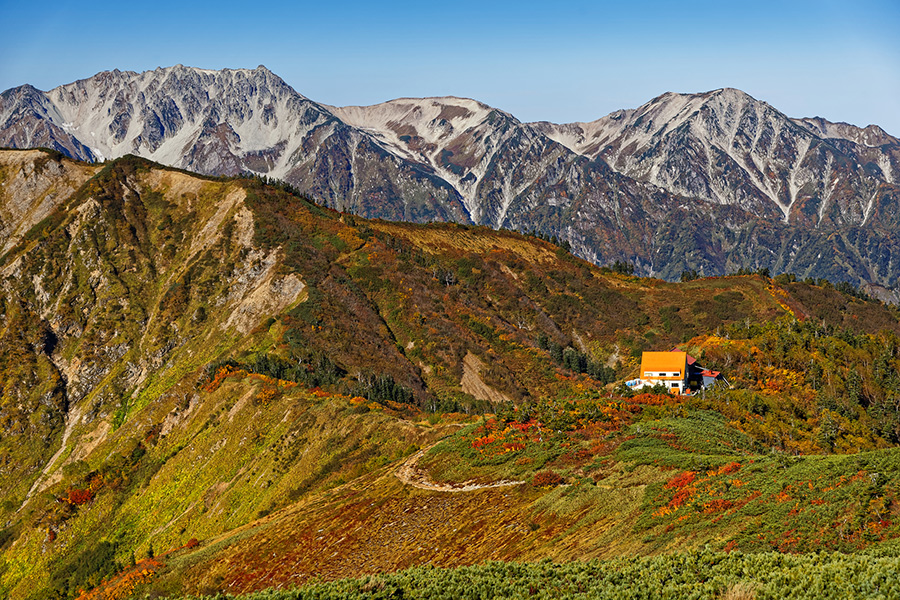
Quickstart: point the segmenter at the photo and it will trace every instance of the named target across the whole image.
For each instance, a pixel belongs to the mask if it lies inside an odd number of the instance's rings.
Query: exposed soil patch
[[[501,392],[489,386],[481,379],[480,374],[484,365],[482,361],[470,351],[468,352],[463,361],[463,374],[460,384],[463,391],[470,394],[476,398],[494,403],[511,402],[510,398]]]

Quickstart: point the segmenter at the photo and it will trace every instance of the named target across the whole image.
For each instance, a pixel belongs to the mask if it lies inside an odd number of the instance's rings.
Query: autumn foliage
[[[684,488],[694,482],[696,478],[696,472],[692,471],[686,471],[670,479],[665,486],[666,489],[671,489],[675,488],[680,489]]]
[[[554,471],[546,470],[536,473],[532,481],[532,485],[535,487],[554,487],[563,484],[563,478]]]
[[[122,600],[132,597],[137,586],[149,582],[163,565],[157,559],[147,558],[139,561],[133,566],[113,576],[90,591],[82,591],[76,600]]]
[[[88,503],[93,499],[93,495],[91,491],[87,489],[70,488],[67,489],[65,500],[69,505],[78,506]]]

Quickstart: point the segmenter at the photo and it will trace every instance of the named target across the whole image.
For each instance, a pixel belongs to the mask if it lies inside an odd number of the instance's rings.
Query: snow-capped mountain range
[[[377,201],[376,211],[386,211],[386,218],[417,219],[421,201],[429,217],[464,221],[468,218],[457,193],[448,185],[411,163],[388,154],[366,134],[346,125],[323,107],[301,95],[266,68],[213,71],[178,66],[141,73],[110,71],[42,93],[29,86],[12,89],[0,95],[0,144],[19,148],[46,146],[83,160],[103,160],[133,154],[164,164],[210,175],[233,175],[249,171],[288,181],[322,202],[369,215],[368,201]],[[380,175],[378,182],[359,180],[360,164]]]
[[[372,106],[331,107],[307,99],[266,68],[213,71],[179,66],[140,73],[111,71],[43,92],[26,85],[0,94],[0,146],[54,148],[74,158],[93,161],[135,154],[165,164],[215,176],[251,172],[287,181],[320,203],[366,216],[417,221],[443,220],[545,232],[569,241],[577,253],[600,264],[621,258],[635,263],[641,273],[673,278],[686,268],[709,274],[759,267],[893,287],[900,274],[900,245],[897,238],[900,168],[900,141],[874,125],[864,128],[819,119],[794,119],[736,89],[722,89],[700,94],[664,94],[638,108],[618,111],[591,123],[523,123],[510,114],[474,100],[451,97],[395,100]]]

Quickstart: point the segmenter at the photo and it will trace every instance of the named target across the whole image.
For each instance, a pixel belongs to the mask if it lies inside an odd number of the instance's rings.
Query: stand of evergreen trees
[[[289,361],[278,356],[266,354],[257,355],[253,360],[246,362],[228,360],[212,363],[206,367],[207,378],[211,379],[220,367],[229,366],[252,373],[269,376],[278,379],[302,384],[308,387],[319,387],[336,384],[346,375],[346,371],[337,365],[322,352],[313,352],[308,359],[301,361]]]
[[[402,404],[416,404],[416,398],[412,391],[395,381],[393,377],[389,374],[374,375],[370,374],[362,374],[357,377],[359,383],[353,390],[353,395],[363,397],[371,401],[382,403],[390,401]]]
[[[569,345],[563,346],[557,343],[542,332],[538,337],[538,347],[549,352],[551,358],[558,364],[574,372],[587,374],[593,378],[604,383],[610,383],[616,380],[616,371],[612,368],[593,361],[590,356]]]
[[[652,598],[687,599],[714,598],[789,598],[798,600],[860,598],[900,598],[900,560],[894,552],[883,555],[823,553],[805,554],[718,552],[705,549],[646,557],[627,556],[614,559],[555,563],[548,559],[533,563],[497,562],[446,569],[425,565],[397,572],[329,582],[318,582],[290,590],[265,590],[239,596],[226,595],[204,596],[202,600],[337,600],[406,598],[423,600],[459,598],[474,600],[501,598],[542,599],[575,598],[590,600],[644,600]]]

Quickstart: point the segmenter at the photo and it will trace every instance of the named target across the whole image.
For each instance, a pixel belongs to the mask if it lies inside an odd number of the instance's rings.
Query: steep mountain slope
[[[557,126],[550,123],[522,124],[509,115],[472,100],[454,98],[402,99],[374,106],[331,109],[344,120],[373,134],[398,156],[425,163],[460,190],[475,222],[527,231],[534,229],[566,239],[578,255],[600,264],[625,257],[642,272],[673,279],[686,269],[708,274],[759,268],[893,287],[897,281],[896,196],[895,178],[900,148],[896,140],[873,128],[867,134],[848,126],[820,124],[819,130],[828,140],[813,134],[807,122],[794,122],[772,108],[737,90],[722,90],[701,95],[665,95],[636,110],[616,113],[593,123]],[[593,161],[580,161],[550,142],[548,137]],[[607,162],[625,178],[610,171]]]
[[[601,157],[615,169],[631,177],[658,185],[675,194],[718,204],[735,205],[768,220],[780,219],[814,229],[864,225],[877,214],[883,184],[894,184],[900,175],[900,142],[873,125],[865,130],[844,124],[833,124],[821,119],[790,119],[775,109],[736,89],[720,89],[700,95],[667,93],[634,110],[619,111],[597,121],[559,126],[543,122],[535,126],[583,156]]]
[[[697,95],[667,93],[634,110],[619,111],[594,122],[563,125],[537,123],[533,126],[583,156],[602,159],[619,173],[656,185],[686,200],[682,206],[707,205],[702,217],[671,212],[667,219],[681,231],[675,231],[663,224],[655,234],[669,262],[651,271],[672,279],[684,268],[711,275],[747,267],[875,285],[872,291],[891,299],[892,293],[877,287],[894,288],[900,274],[893,268],[898,256],[897,221],[898,175],[900,171],[900,142],[876,127],[862,129],[817,119],[792,119],[738,90],[724,89]]]
[[[0,96],[0,145],[15,148],[29,148],[44,147],[59,151],[74,159],[93,161],[98,158],[93,151],[77,139],[68,129],[71,125],[67,123],[58,110],[44,93],[29,85],[4,91]]]
[[[508,225],[511,205],[541,178],[552,179],[551,185],[559,182],[559,174],[578,167],[574,156],[510,115],[473,100],[454,98],[427,98],[423,99],[402,99],[367,107],[331,108],[342,120],[371,133],[399,156],[428,165],[463,194],[472,221],[497,228]],[[540,193],[546,193],[546,185],[541,187]]]
[[[99,168],[80,163],[59,160],[60,154],[55,157],[44,152],[36,151],[8,154],[0,167],[0,177],[3,183],[5,201],[0,206],[0,257],[14,247],[38,223],[49,216],[86,181],[98,172]]]
[[[403,99],[368,107],[332,108],[343,120],[369,132],[399,156],[425,164],[460,190],[473,221],[487,226],[525,231],[535,230],[567,240],[578,255],[601,264],[622,256],[635,260],[649,272],[659,272],[653,263],[651,247],[657,243],[659,225],[683,201],[652,187],[613,173],[604,162],[586,160],[510,115],[472,100],[453,98],[425,99]],[[685,206],[689,213],[704,212],[704,206]]]
[[[758,276],[700,280],[680,285],[628,277],[594,267],[552,244],[512,232],[454,224],[420,225],[372,221],[330,210],[256,180],[199,177],[132,157],[92,166],[38,151],[0,151],[0,212],[17,242],[0,259],[0,593],[11,598],[73,598],[152,550],[170,571],[158,579],[176,590],[233,590],[419,563],[435,553],[418,536],[432,530],[451,541],[440,558],[447,565],[489,558],[601,556],[601,539],[633,552],[657,552],[676,544],[726,539],[707,519],[636,521],[667,502],[668,468],[703,471],[762,447],[785,452],[888,448],[900,429],[897,398],[898,315],[882,305],[804,283],[783,284]],[[609,382],[633,376],[642,350],[688,342],[747,386],[718,401],[670,404],[656,397],[610,397]],[[510,478],[528,482],[546,465],[579,482],[610,480],[600,486],[489,488],[449,500],[441,492],[404,486],[392,474],[407,458],[452,433],[449,442],[424,454],[419,466],[445,485]],[[865,516],[852,531],[868,528],[870,509],[847,500],[868,481],[867,476],[835,491],[825,491],[816,527],[858,509]],[[890,502],[897,492],[889,454],[864,468],[887,475],[870,497]],[[753,474],[753,490],[774,496],[769,474],[784,468],[773,454]],[[828,481],[864,469],[856,455],[835,460]],[[661,541],[642,541],[641,526],[661,533],[669,526],[684,527]],[[736,515],[727,534],[752,545],[755,532],[743,533]],[[757,523],[768,544],[782,524]],[[681,452],[659,462],[662,442]],[[878,539],[896,538],[892,525],[879,526]],[[630,507],[610,515],[606,506]]]

